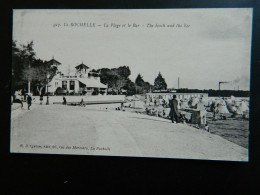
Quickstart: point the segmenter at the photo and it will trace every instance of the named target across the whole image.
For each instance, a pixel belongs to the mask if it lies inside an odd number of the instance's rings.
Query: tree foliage
[[[107,84],[109,88],[111,88],[119,93],[122,89],[125,89],[129,87],[125,87],[129,84],[129,77],[131,74],[130,68],[127,66],[121,66],[117,68],[107,69],[109,68],[103,68],[96,71],[99,72],[100,70],[100,80],[103,84]]]
[[[136,91],[138,94],[142,94],[147,92],[150,91],[151,87],[152,87],[149,82],[146,82],[144,81],[142,76],[140,75],[142,74],[138,74],[136,79],[135,82],[136,87]]]
[[[26,45],[20,45],[20,47],[18,47],[16,41],[12,41],[12,89],[13,91],[23,89],[21,90],[26,91],[28,81],[32,82],[31,83],[31,89],[34,94],[38,94],[38,95],[42,93],[42,90],[51,79],[55,76],[56,72],[57,71],[55,67],[51,68],[49,64],[44,61],[40,59],[36,59],[36,54],[33,48],[33,41],[30,42]],[[47,78],[47,75],[49,75],[49,78]]]
[[[155,78],[154,83],[154,89],[157,90],[166,90],[167,88],[167,83],[166,83],[164,78],[162,76],[160,72],[159,72],[158,76]]]
[[[138,73],[136,80],[135,79],[135,84],[140,87],[142,87],[145,81],[144,81],[142,76],[139,74]]]

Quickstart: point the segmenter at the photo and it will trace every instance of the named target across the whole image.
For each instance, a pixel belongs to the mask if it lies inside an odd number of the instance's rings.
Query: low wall
[[[85,103],[89,103],[94,102],[92,103],[105,102],[124,102],[125,100],[125,95],[99,95],[95,96],[64,96],[65,97],[67,102],[73,103],[80,102],[83,98],[83,100]],[[63,96],[53,96],[49,96],[49,102],[50,104],[57,103],[62,103],[63,101]],[[40,97],[38,96],[33,96],[33,103],[40,103]],[[47,96],[44,96],[43,99],[43,104],[45,104],[47,100]]]

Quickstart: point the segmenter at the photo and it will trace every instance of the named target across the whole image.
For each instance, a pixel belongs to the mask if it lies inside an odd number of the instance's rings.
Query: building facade
[[[56,62],[51,66],[56,66],[57,68],[57,73],[52,79],[49,83],[46,89],[47,90],[49,94],[56,95],[60,93],[65,94],[92,95],[94,91],[98,91],[103,94],[107,94],[107,86],[100,82],[100,74],[92,71],[88,66],[82,63],[80,65],[76,66],[74,70],[70,70],[69,69],[67,73],[62,72],[60,67],[62,63],[58,63],[56,60],[52,62]]]

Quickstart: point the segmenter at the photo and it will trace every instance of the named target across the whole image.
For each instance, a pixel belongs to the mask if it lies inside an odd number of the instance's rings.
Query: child
[[[208,124],[205,124],[205,130],[208,132],[210,132]]]

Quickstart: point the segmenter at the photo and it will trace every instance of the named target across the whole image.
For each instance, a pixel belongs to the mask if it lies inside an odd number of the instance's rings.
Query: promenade
[[[197,159],[243,161],[248,161],[248,150],[224,139],[220,137],[198,129],[193,128],[185,124],[173,124],[168,120],[162,118],[124,111],[120,111],[109,109],[105,109],[97,105],[90,105],[85,107],[58,105],[45,105],[33,104],[31,110],[23,109],[17,109],[12,111],[11,140],[11,152],[59,154],[101,155],[118,156],[151,157],[174,158]]]

